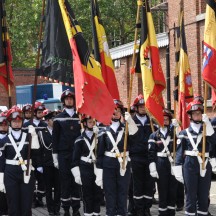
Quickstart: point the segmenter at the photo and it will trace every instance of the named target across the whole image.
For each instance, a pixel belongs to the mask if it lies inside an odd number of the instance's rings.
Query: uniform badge
[[[0,151],[0,158],[2,155],[2,151]]]
[[[179,139],[177,139],[177,144],[180,144],[181,142],[181,140]]]

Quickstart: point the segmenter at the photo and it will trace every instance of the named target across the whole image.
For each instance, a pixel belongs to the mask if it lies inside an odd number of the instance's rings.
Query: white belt
[[[6,164],[13,165],[22,165],[23,164],[27,165],[27,160],[22,161],[16,160],[12,160],[6,159]],[[30,165],[32,163],[31,159],[30,161]]]
[[[190,151],[186,150],[185,153],[185,155],[192,156],[201,156],[201,153],[198,151]],[[205,153],[205,157],[209,157],[209,153]]]
[[[167,153],[163,152],[157,152],[157,156],[162,157],[167,157],[169,155]]]
[[[84,156],[81,156],[81,160],[88,163],[93,163],[94,161],[94,160]]]
[[[105,151],[104,155],[109,157],[118,158],[119,157],[123,157],[124,153],[125,152],[118,153],[120,154],[116,153],[110,152],[109,151]],[[126,154],[127,158],[129,156],[129,152],[127,150]]]

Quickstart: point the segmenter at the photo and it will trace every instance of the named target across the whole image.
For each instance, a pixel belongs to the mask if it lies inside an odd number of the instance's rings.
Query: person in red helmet
[[[76,182],[82,187],[81,193],[83,200],[83,205],[84,215],[100,215],[100,211],[101,195],[102,192],[100,187],[96,185],[95,181],[96,179],[95,172],[96,174],[96,165],[95,167],[96,159],[96,154],[95,150],[97,147],[97,141],[98,143],[97,135],[99,130],[97,126],[94,125],[95,123],[91,116],[86,115],[82,113],[81,121],[83,124],[84,130],[81,135],[76,140],[74,144],[74,148],[72,160],[72,168],[71,170]]]
[[[7,120],[7,111],[5,111],[0,113],[0,141],[7,136],[9,127],[9,124]],[[0,192],[0,215],[8,215],[8,207],[6,198],[6,194],[4,192]]]
[[[43,207],[44,205],[42,198],[45,196],[45,186],[43,174],[43,166],[42,161],[40,158],[37,162],[35,159],[35,164],[32,165],[35,167],[35,177],[37,181],[37,186],[35,191],[34,198],[33,207]],[[38,132],[46,129],[47,125],[43,120],[43,111],[45,110],[45,106],[40,102],[36,101],[34,105],[34,116],[32,125],[35,127],[37,135],[38,133]],[[29,121],[23,124],[23,130],[27,130],[25,129],[32,123]]]
[[[24,124],[30,120],[31,119],[32,111],[31,113],[32,106],[29,104],[25,104],[27,105],[24,105],[22,109],[24,116]]]
[[[73,216],[79,216],[80,214],[79,210],[80,206],[80,186],[76,183],[71,171],[72,166],[71,162],[74,149],[74,143],[77,137],[79,137],[81,128],[79,117],[76,113],[75,106],[75,96],[73,92],[68,89],[63,91],[61,97],[61,101],[64,107],[64,110],[54,118],[52,140],[53,138],[53,159],[55,167],[59,168],[60,179],[61,187],[61,196],[62,206],[64,210],[64,216],[69,216],[70,214],[69,210],[70,210],[71,205],[73,210]]]
[[[181,182],[184,182],[185,188],[186,201],[185,206],[185,216],[195,215],[200,216],[204,215],[208,215],[208,197],[210,188],[211,180],[211,174],[212,170],[211,166],[209,162],[209,153],[212,139],[210,137],[214,134],[214,130],[208,117],[206,114],[203,114],[204,110],[203,104],[199,100],[194,100],[188,104],[186,110],[189,116],[190,120],[190,125],[187,129],[180,131],[177,142],[176,162],[176,166],[173,167],[173,172],[177,180]],[[205,159],[204,170],[202,166],[203,161],[202,159],[203,137],[203,122],[206,126],[206,140]]]
[[[5,136],[0,142],[0,191],[5,191],[6,189],[6,194],[8,202],[8,214],[12,216],[22,215],[23,216],[28,216],[32,214],[31,211],[32,201],[35,183],[34,172],[33,173],[34,168],[32,165],[34,161],[39,155],[39,148],[40,148],[37,135],[34,127],[30,125],[28,128],[28,133],[30,133],[32,138],[31,143],[31,154],[29,171],[29,175],[26,174],[27,168],[27,159],[28,155],[29,141],[28,137],[26,133],[22,131],[23,117],[23,111],[14,105],[7,113],[7,119],[10,124],[11,128],[11,133]]]
[[[150,174],[152,177],[157,179],[158,190],[159,196],[159,215],[161,216],[165,215],[174,216],[175,214],[175,209],[176,195],[178,182],[172,174],[171,169],[173,162],[172,154],[173,146],[173,127],[170,127],[172,118],[172,114],[170,110],[164,108],[163,112],[164,120],[164,127],[160,127],[158,130],[151,134],[148,141],[149,145],[149,158],[150,166],[149,164]]]
[[[150,123],[150,119],[146,112],[145,107],[145,103],[143,95],[139,94],[134,101],[133,106],[135,110],[135,114],[133,117],[133,119],[136,124],[138,128],[138,133],[134,136],[130,136],[128,142],[130,149],[130,153],[132,172],[134,185],[133,183],[133,195],[135,207],[138,216],[151,216],[150,209],[153,202],[153,191],[155,183],[155,180],[151,177],[149,169],[148,150],[148,141],[150,134],[154,131],[152,131]]]
[[[97,164],[96,175],[96,184],[104,189],[106,204],[106,215],[112,216],[117,215],[127,215],[127,201],[128,193],[130,178],[131,173],[130,168],[129,147],[127,147],[126,154],[125,163],[125,167],[123,167],[124,136],[125,130],[125,126],[121,121],[124,110],[122,102],[118,100],[114,100],[115,108],[112,118],[111,124],[104,129],[100,130],[98,137],[97,155],[96,166]],[[125,119],[128,123],[128,127],[129,137],[137,132],[137,127],[132,118],[127,111],[125,114]]]

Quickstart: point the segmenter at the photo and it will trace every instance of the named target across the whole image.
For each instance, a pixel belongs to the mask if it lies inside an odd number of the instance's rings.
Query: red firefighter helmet
[[[120,108],[122,112],[124,111],[124,107],[122,101],[121,101],[117,99],[113,99],[115,106],[115,108]]]
[[[202,103],[200,101],[196,100],[195,100],[191,102],[187,105],[186,111],[189,115],[190,114],[194,111],[201,111],[203,113],[204,112],[204,108]]]
[[[36,101],[34,105],[34,112],[38,111],[36,110],[40,110],[44,111],[46,109],[44,105],[45,104],[43,104],[40,102]]]
[[[32,105],[31,104],[27,104],[23,106],[22,110],[23,112],[30,111],[31,111]]]
[[[194,97],[194,101],[198,101],[203,104],[204,103],[204,99],[201,95],[197,94],[195,94]]]
[[[134,106],[144,105],[145,103],[144,98],[142,94],[138,95],[135,99],[133,103],[133,107]]]
[[[66,90],[62,92],[61,97],[61,102],[64,103],[64,99],[67,97],[72,97],[75,101],[75,94],[71,91],[68,89],[66,89]]]
[[[172,118],[172,112],[168,109],[165,108],[163,111],[163,116],[168,116],[171,120]]]
[[[7,125],[7,112],[9,111],[5,111],[1,113],[0,114],[0,125]]]
[[[8,109],[7,116],[8,121],[17,120],[23,120],[23,113],[21,109],[17,106],[16,105],[14,106],[9,110]]]

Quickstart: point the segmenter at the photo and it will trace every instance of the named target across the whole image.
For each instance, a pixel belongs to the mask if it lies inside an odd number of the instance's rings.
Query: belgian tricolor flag
[[[163,100],[162,93],[166,86],[165,80],[160,61],[159,56],[159,52],[156,37],[152,16],[147,0],[143,0],[143,5],[141,11],[141,28],[140,51],[140,64],[142,76],[143,86],[143,90],[145,102],[145,106],[147,111],[154,119],[160,126],[163,126],[163,112],[164,104]]]
[[[204,46],[203,61],[202,76],[205,81],[214,88],[216,89],[216,40],[216,1],[214,0],[207,0],[206,3],[206,14],[205,21],[204,40]]]
[[[0,20],[1,18],[0,27],[0,33],[1,37],[0,42],[0,82],[8,92],[9,89],[8,86],[14,83],[14,78],[11,65],[12,61],[12,56],[10,42],[7,25],[6,24],[6,13],[4,9],[4,4],[5,4],[3,0],[0,0]]]
[[[179,84],[178,109],[178,119],[181,123],[181,128],[184,129],[188,127],[189,125],[189,119],[187,114],[186,111],[187,104],[193,100],[193,91],[191,73],[188,56],[187,49],[186,39],[185,35],[184,20],[184,14],[182,9],[180,12],[181,22],[180,20],[181,25],[180,26],[180,46],[179,67]]]
[[[74,79],[75,85],[76,105],[78,112],[89,115],[96,119],[104,124],[110,124],[110,123],[115,106],[112,97],[109,92],[105,84],[101,71],[100,66],[93,56],[90,52],[87,43],[84,38],[81,29],[69,4],[67,0],[58,0],[60,7],[65,27],[71,48],[72,49],[73,59]]]
[[[105,30],[103,26],[102,21],[100,17],[99,7],[97,1],[98,0],[91,0],[92,20],[93,38],[94,52],[94,56],[96,60],[100,63],[101,67],[102,75],[104,79],[106,85],[113,99],[119,99],[119,93],[115,75],[113,63],[110,55],[109,48],[106,35]]]

